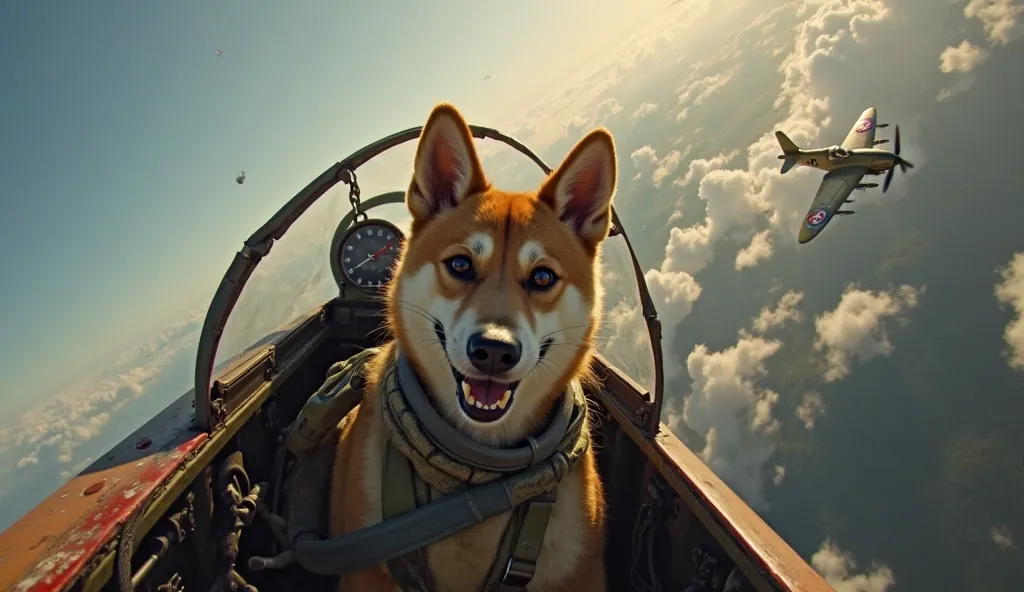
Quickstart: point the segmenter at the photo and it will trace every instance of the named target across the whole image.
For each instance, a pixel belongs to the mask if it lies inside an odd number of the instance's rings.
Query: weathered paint
[[[98,552],[116,537],[129,516],[164,484],[207,439],[206,433],[179,434],[172,446],[139,458],[94,472],[86,472],[74,478],[0,535],[0,590],[15,590],[19,592],[54,592],[66,589],[81,573]]]

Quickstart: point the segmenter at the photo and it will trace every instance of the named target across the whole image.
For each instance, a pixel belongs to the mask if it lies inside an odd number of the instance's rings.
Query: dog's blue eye
[[[446,262],[448,269],[453,276],[459,279],[466,280],[474,280],[475,274],[471,260],[467,256],[458,255],[448,259]]]
[[[528,289],[539,291],[545,291],[550,289],[558,282],[558,276],[550,269],[543,267],[539,267],[534,269],[527,284]]]

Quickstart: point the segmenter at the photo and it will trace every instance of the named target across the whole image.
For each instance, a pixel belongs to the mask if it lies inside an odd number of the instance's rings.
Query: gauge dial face
[[[366,290],[379,290],[387,286],[392,277],[394,265],[400,249],[400,242],[403,238],[402,234],[396,227],[381,221],[368,221],[351,228],[342,243],[339,256],[345,278],[355,287]]]

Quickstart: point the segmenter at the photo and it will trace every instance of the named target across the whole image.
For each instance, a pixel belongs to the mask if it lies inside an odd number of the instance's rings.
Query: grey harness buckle
[[[520,589],[524,590],[534,576],[536,571],[536,563],[523,561],[513,557],[510,558],[500,583],[501,586],[516,589]]]

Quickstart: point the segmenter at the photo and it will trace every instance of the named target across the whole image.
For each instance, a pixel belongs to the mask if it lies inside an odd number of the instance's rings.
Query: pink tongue
[[[485,405],[489,405],[497,403],[503,396],[508,387],[507,385],[487,380],[466,379],[466,383],[470,386],[471,394],[475,399]]]

